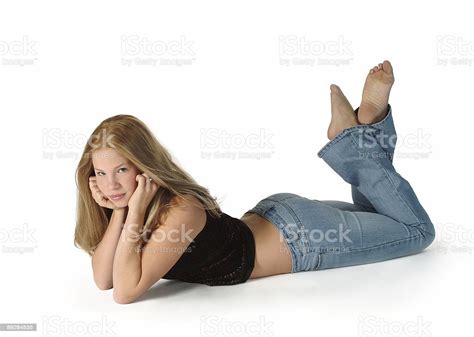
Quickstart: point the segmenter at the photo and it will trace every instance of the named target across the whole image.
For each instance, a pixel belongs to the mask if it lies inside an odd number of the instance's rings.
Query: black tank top
[[[206,284],[210,286],[223,285],[231,285],[246,282],[250,276],[254,267],[255,251],[255,243],[253,234],[245,222],[239,219],[230,216],[225,213],[221,213],[220,218],[216,218],[206,210],[207,218],[205,226],[198,234],[183,253],[180,258],[175,264],[162,278],[165,279],[176,279],[186,282]]]

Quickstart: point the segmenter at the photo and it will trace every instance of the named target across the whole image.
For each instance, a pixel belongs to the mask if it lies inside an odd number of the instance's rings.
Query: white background
[[[458,1],[399,4],[380,1],[284,1],[161,1],[17,1],[0,4],[0,78],[2,210],[0,224],[0,300],[0,323],[36,323],[38,331],[17,333],[22,336],[40,335],[63,336],[82,335],[85,327],[93,328],[89,335],[150,336],[173,334],[199,336],[249,335],[254,336],[285,336],[301,334],[324,336],[449,336],[471,331],[474,231],[469,212],[472,200],[472,87],[474,40],[469,2]],[[112,290],[102,291],[94,285],[90,257],[73,245],[76,200],[75,169],[86,138],[103,119],[119,113],[132,114],[145,122],[182,167],[221,201],[222,210],[237,218],[267,195],[286,191],[317,199],[351,201],[350,187],[316,155],[327,142],[326,132],[330,117],[329,84],[339,84],[354,107],[358,107],[367,70],[386,59],[394,65],[395,81],[390,98],[399,139],[394,161],[397,171],[409,181],[438,230],[436,241],[424,253],[375,264],[269,277],[234,286],[215,287],[162,280],[136,303],[121,306],[113,301]],[[155,48],[149,55],[143,43],[139,48],[130,41],[139,41]],[[174,64],[142,64],[151,60],[165,60]]]

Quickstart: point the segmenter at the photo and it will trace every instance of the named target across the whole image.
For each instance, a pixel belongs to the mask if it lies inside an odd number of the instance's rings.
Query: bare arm
[[[126,208],[118,208],[113,210],[109,225],[101,241],[97,247],[93,256],[92,257],[92,264],[94,280],[99,289],[105,290],[113,288],[113,262],[115,253],[122,230],[122,226],[125,220],[126,212]]]
[[[133,237],[143,222],[143,213],[131,210],[127,216],[121,238],[118,244],[114,258],[113,275],[114,286],[113,297],[116,302],[122,304],[132,303],[165,275],[180,258],[192,241],[204,227],[207,218],[204,210],[193,203],[182,208],[178,207],[170,210],[165,222],[152,232],[151,236],[140,250],[136,252],[137,242]]]

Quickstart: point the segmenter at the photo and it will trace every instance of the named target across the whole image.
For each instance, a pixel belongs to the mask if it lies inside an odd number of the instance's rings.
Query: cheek
[[[132,176],[128,177],[122,181],[122,186],[123,186],[129,191],[133,191],[137,188],[136,187],[138,184],[135,179],[135,176],[131,175]]]

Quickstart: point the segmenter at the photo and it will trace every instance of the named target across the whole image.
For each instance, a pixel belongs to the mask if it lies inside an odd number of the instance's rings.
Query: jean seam
[[[370,127],[369,125],[354,125],[354,126],[347,128],[346,128],[342,131],[334,138],[330,141],[318,152],[318,155],[321,159],[327,151],[333,146],[343,139],[343,138],[346,134],[351,133],[357,130],[364,129]]]
[[[414,241],[419,238],[425,238],[423,234],[420,234],[406,238],[396,240],[379,244],[377,245],[367,247],[357,248],[353,249],[349,247],[350,248],[346,250],[342,253],[348,253],[359,252],[373,249],[378,248],[383,248],[383,247],[395,244],[399,244],[405,241]],[[341,254],[341,252],[337,253],[334,254]],[[326,254],[332,254],[330,253],[323,253]]]
[[[266,216],[267,212],[275,207],[275,203],[279,201],[272,200],[272,205],[265,209],[264,208],[256,207],[252,208],[253,211],[249,211],[246,213],[255,213],[259,215],[274,225],[280,233],[284,240],[285,240],[289,250],[292,262],[292,269],[291,273],[295,273],[296,271],[298,258],[295,254],[294,250],[298,249],[291,243],[287,241],[284,229],[280,228],[280,226],[276,224],[273,220]],[[274,216],[279,218],[277,219],[283,223],[286,223],[282,217],[275,213]]]
[[[429,225],[434,227],[432,223],[427,223],[423,222],[412,226],[416,229],[426,238],[426,234],[433,237],[435,236],[434,232],[432,233],[424,228],[425,226],[423,225]]]
[[[322,253],[318,252],[318,262],[315,268],[313,269],[319,269],[319,268],[321,264]]]
[[[363,232],[361,224],[358,218],[353,212],[349,212],[348,214],[350,214],[353,218],[358,228],[358,230],[360,234],[359,238],[362,246],[364,245],[364,239],[362,233]]]
[[[395,186],[395,184],[392,179],[388,175],[386,170],[379,161],[375,158],[369,158],[373,160],[376,164],[382,171],[385,177],[390,183],[395,191],[395,194],[401,203],[408,209],[411,214],[416,220],[418,222],[409,224],[384,214],[383,215],[387,216],[400,223],[406,226],[417,225],[421,224],[423,222],[416,215],[413,210],[406,202],[401,196],[399,190]],[[334,138],[335,142],[326,146],[325,149],[323,148],[322,156],[328,151],[330,147],[340,141],[346,134],[350,139],[350,143],[355,151],[360,151],[352,136],[352,133],[365,128],[369,126],[364,124],[364,128],[360,128],[360,125],[358,125],[350,128],[344,129],[344,131]],[[366,151],[363,152],[367,153]]]
[[[387,172],[387,171],[379,161],[379,158],[373,158],[371,157],[370,159],[374,161],[376,164],[382,171],[385,177],[390,183],[392,186],[394,191],[395,191],[398,198],[405,206],[411,213],[413,217],[417,220],[417,224],[420,224],[422,221],[418,218],[413,210],[406,202],[402,197],[397,187],[396,187],[394,182],[390,177]],[[358,147],[353,138],[354,137],[349,137],[355,151],[360,151]],[[398,222],[400,222],[404,224],[404,225],[408,225],[407,223],[403,223],[397,219],[391,218]],[[367,155],[368,160],[370,158],[369,157],[367,151],[363,151],[365,155]],[[395,173],[397,172],[394,169]],[[401,179],[403,180],[402,176]]]
[[[283,206],[288,212],[296,223],[299,231],[301,229],[302,225],[301,221],[297,216],[292,208],[287,203],[279,201],[273,201]],[[300,232],[302,234],[300,234],[303,240],[301,240],[302,242],[304,251],[301,253],[306,254],[309,252],[310,248],[306,234],[304,231]]]

